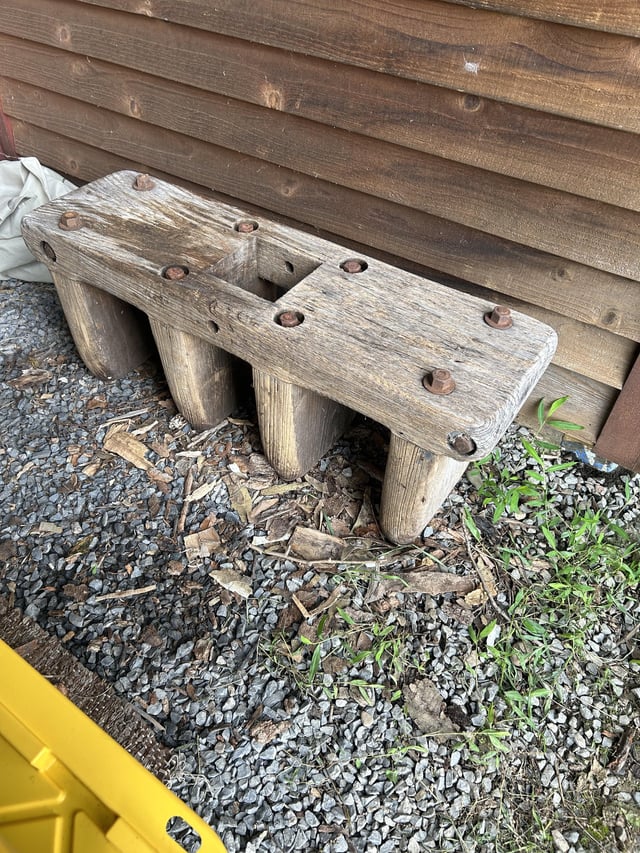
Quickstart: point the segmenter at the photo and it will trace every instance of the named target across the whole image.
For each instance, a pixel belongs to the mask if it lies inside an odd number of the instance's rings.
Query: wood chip
[[[49,380],[52,376],[51,372],[43,369],[27,369],[22,372],[20,377],[7,381],[7,384],[19,390],[33,387]]]
[[[292,595],[292,600],[304,618],[307,619],[311,618],[311,615],[305,606],[297,595],[294,592]]]
[[[220,546],[220,537],[216,529],[211,526],[205,529],[191,534],[184,535],[184,542],[187,558],[191,561],[208,557],[213,553],[217,551]]]
[[[472,608],[483,605],[488,599],[487,595],[484,590],[478,587],[465,595],[463,600],[464,604],[467,608]]]
[[[299,483],[287,483],[277,484],[261,490],[261,494],[265,496],[279,495],[298,490],[304,487]]]
[[[229,495],[229,498],[233,508],[243,523],[248,523],[250,514],[252,509],[252,501],[250,493],[246,487],[237,483],[230,477],[225,479]]]
[[[154,466],[146,457],[148,450],[147,446],[120,426],[113,426],[107,433],[103,442],[104,449],[122,458],[139,469],[147,471]]]
[[[215,487],[217,484],[215,481],[210,483],[206,483],[197,488],[185,498],[185,502],[189,503],[201,500],[209,494]]]
[[[63,528],[56,524],[49,522],[44,521],[40,522],[35,532],[41,534],[58,534],[62,532]]]
[[[497,584],[492,570],[494,566],[493,562],[485,555],[476,549],[474,562],[476,570],[486,593],[492,600],[497,594]]]
[[[403,695],[408,713],[422,732],[429,734],[433,734],[437,732],[450,733],[457,731],[458,727],[444,714],[445,704],[443,698],[431,680],[426,677],[403,688]]]
[[[213,570],[208,574],[225,589],[246,599],[252,594],[252,587],[249,578],[232,569]]]
[[[259,743],[264,744],[268,744],[291,726],[290,722],[286,721],[276,722],[269,720],[260,720],[251,725],[249,732],[252,738]]]
[[[311,562],[318,561],[339,559],[343,552],[345,545],[343,540],[312,528],[298,526],[294,530],[289,543],[290,550],[298,556]]]
[[[397,592],[402,592],[408,594],[425,594],[436,596],[451,593],[462,595],[470,592],[476,588],[476,582],[473,578],[446,572],[434,571],[413,571],[400,574],[396,577],[382,579],[373,585],[367,594],[367,604]]]
[[[96,596],[92,600],[97,603],[101,601],[130,598],[149,593],[155,591],[157,587],[155,583],[147,586],[134,589],[121,590]]]

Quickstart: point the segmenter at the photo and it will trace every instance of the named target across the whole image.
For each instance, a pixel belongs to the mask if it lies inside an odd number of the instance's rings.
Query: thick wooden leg
[[[396,544],[406,544],[417,538],[465,471],[468,463],[430,453],[392,433],[381,499],[380,526],[386,537]]]
[[[73,338],[81,358],[92,373],[102,379],[121,378],[148,358],[153,349],[145,316],[127,303],[108,293],[51,269],[53,280]]]
[[[236,408],[237,399],[233,366],[234,359],[226,352],[198,338],[150,318],[151,326],[171,394],[178,409],[196,430],[200,430],[217,425]]]
[[[265,453],[270,463],[284,480],[293,480],[304,475],[332,445],[349,424],[353,416],[352,411],[314,392],[278,379],[272,375],[255,368],[253,372],[256,401],[262,441]]]

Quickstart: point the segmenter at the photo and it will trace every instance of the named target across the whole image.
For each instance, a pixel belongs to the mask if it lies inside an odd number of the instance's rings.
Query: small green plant
[[[489,511],[494,525],[509,517],[524,519],[529,532],[525,537],[509,530],[510,545],[502,550],[503,566],[508,571],[516,570],[517,586],[505,620],[492,620],[479,631],[470,626],[469,634],[479,656],[496,664],[502,699],[510,716],[524,727],[534,729],[540,705],[548,709],[555,695],[558,678],[558,646],[569,653],[562,666],[579,662],[588,635],[604,613],[614,606],[622,610],[632,601],[640,581],[640,550],[638,544],[617,520],[592,507],[574,508],[567,518],[551,495],[551,474],[571,468],[576,463],[562,461],[558,447],[535,436],[530,440],[522,435],[521,441],[526,457],[523,467],[514,472],[499,466],[500,454],[496,452],[476,465],[478,493],[482,507]],[[563,396],[546,407],[542,400],[537,410],[540,431],[549,426],[565,431],[580,429],[577,425],[557,418],[556,413],[568,398]],[[465,525],[477,544],[483,536],[468,509],[465,513]],[[628,482],[625,488],[626,503],[619,513],[631,505],[633,499]]]

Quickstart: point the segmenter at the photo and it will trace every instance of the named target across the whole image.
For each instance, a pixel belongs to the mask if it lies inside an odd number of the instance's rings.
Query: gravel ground
[[[493,524],[468,479],[461,484],[429,529],[422,548],[391,549],[376,540],[371,509],[379,495],[385,436],[380,428],[362,421],[302,482],[284,488],[263,458],[251,410],[205,434],[196,434],[173,407],[161,375],[153,363],[117,382],[104,383],[91,376],[77,358],[52,286],[0,281],[0,590],[129,700],[173,750],[171,787],[217,829],[229,851],[399,851],[640,850],[640,757],[635,740],[640,692],[638,593],[599,605],[597,622],[584,622],[585,649],[581,655],[549,625],[552,695],[531,696],[523,720],[504,697],[499,660],[485,651],[506,631],[508,606],[534,570],[543,586],[552,579],[543,557],[533,568],[498,557],[509,533],[529,539],[539,536],[521,512],[509,524]],[[616,513],[621,526],[637,531],[638,479],[623,474],[607,482],[578,466],[553,475],[553,499],[566,517],[590,507]],[[473,579],[471,592],[420,593],[388,583],[399,572],[423,567]],[[345,547],[332,563],[292,555],[288,542],[294,527],[317,528],[325,523]],[[503,469],[523,467],[522,430],[511,429],[501,444]],[[482,538],[471,541],[462,521],[467,506]],[[602,590],[615,592],[616,576]]]

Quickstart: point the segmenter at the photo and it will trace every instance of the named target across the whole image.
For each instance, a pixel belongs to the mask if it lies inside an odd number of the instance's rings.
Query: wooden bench
[[[236,405],[236,356],[252,365],[259,423],[265,454],[284,479],[299,478],[322,456],[348,424],[353,409],[389,427],[391,436],[380,510],[380,524],[387,538],[399,544],[416,539],[471,461],[487,454],[496,444],[549,363],[556,346],[556,332],[541,322],[400,270],[372,258],[353,255],[343,247],[267,220],[259,221],[234,208],[135,172],[119,172],[94,182],[27,215],[23,223],[24,238],[35,255],[49,267],[79,353],[92,373],[105,379],[123,376],[149,355],[140,310],[148,319],[177,408],[198,430],[217,423]]]

